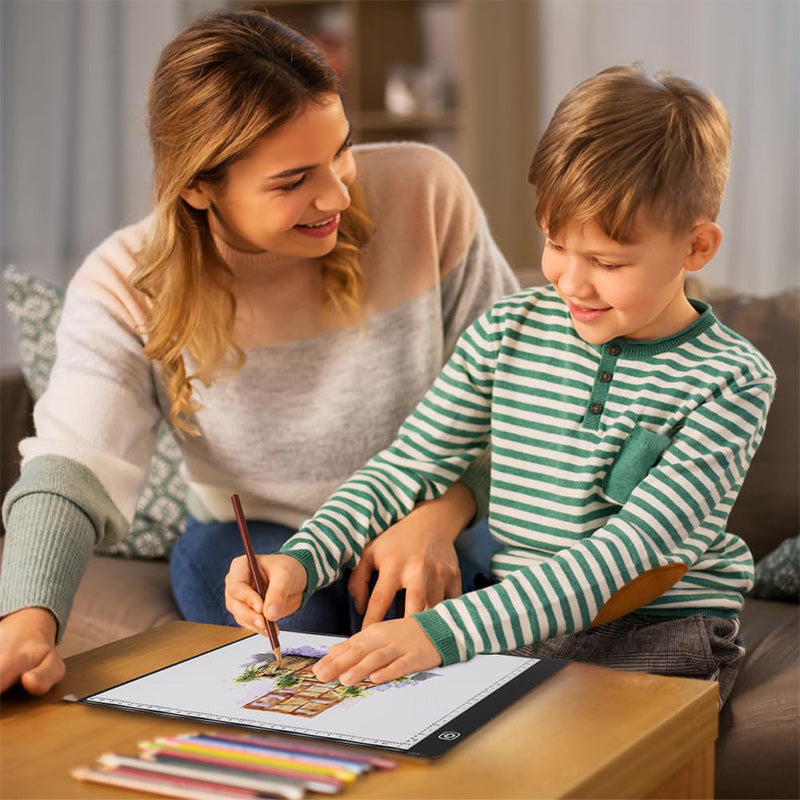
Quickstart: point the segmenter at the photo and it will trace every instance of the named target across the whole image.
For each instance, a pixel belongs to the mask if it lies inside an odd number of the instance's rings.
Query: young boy
[[[574,88],[559,105],[535,153],[528,178],[537,190],[536,220],[547,237],[541,267],[551,285],[502,298],[464,333],[453,356],[394,442],[345,483],[278,553],[259,560],[270,583],[262,613],[275,620],[297,608],[303,599],[357,563],[366,544],[422,501],[442,494],[492,442],[490,526],[499,548],[492,560],[490,585],[404,619],[376,623],[332,649],[314,670],[320,679],[354,684],[366,676],[377,682],[485,653],[514,650],[641,670],[719,680],[721,703],[732,688],[741,658],[737,616],[753,577],[752,557],[743,540],[725,530],[726,521],[763,432],[775,382],[770,365],[752,345],[720,323],[706,304],[685,298],[684,277],[703,268],[717,252],[723,234],[715,222],[726,182],[730,150],[730,124],[719,100],[693,83],[665,73],[653,76],[638,66],[608,69]],[[228,607],[241,625],[263,629],[261,600],[248,584],[246,565],[239,561],[229,572]]]

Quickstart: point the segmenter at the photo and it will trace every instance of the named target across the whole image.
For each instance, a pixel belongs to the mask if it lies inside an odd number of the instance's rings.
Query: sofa
[[[720,798],[799,798],[800,788],[800,608],[796,599],[796,552],[780,568],[795,575],[788,591],[757,585],[756,595],[747,599],[741,621],[747,652],[737,685],[722,712],[716,754],[716,796]],[[763,299],[718,291],[708,294],[716,313],[724,322],[750,339],[770,359],[778,375],[778,392],[770,414],[766,436],[753,463],[731,517],[728,528],[744,536],[759,567],[774,562],[774,554],[800,533],[800,461],[798,457],[800,418],[798,412],[800,352],[800,291],[789,291]],[[170,590],[167,560],[124,557],[95,553],[76,596],[71,616],[58,650],[65,657],[179,618]],[[16,477],[18,467],[17,442],[31,431],[32,399],[20,372],[7,372],[0,376],[2,471],[0,486],[3,496]]]

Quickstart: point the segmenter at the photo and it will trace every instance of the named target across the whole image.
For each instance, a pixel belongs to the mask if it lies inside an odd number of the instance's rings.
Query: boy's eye
[[[594,258],[594,263],[600,268],[606,271],[613,271],[618,269],[623,265],[614,264],[610,264],[602,262]]]
[[[302,185],[306,180],[308,174],[303,174],[298,180],[293,183],[286,185],[277,187],[277,190],[283,193],[288,193]]]
[[[564,252],[564,247],[559,245],[548,239],[546,241],[546,245],[557,252]]]

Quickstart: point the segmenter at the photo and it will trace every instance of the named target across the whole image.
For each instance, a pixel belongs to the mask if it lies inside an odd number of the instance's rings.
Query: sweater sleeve
[[[409,513],[417,502],[438,497],[484,452],[488,444],[493,367],[498,345],[491,308],[467,329],[438,378],[400,429],[394,443],[376,456],[336,491],[284,546],[280,551],[299,559],[308,574],[307,596],[334,581],[344,568],[355,566],[367,543]]]
[[[590,536],[533,566],[524,566],[493,586],[442,603],[415,616],[438,648],[445,664],[471,658],[475,653],[500,652],[589,627],[602,606],[617,590],[650,569],[675,564],[702,569],[704,557],[720,538],[720,527],[744,479],[745,473],[762,437],[774,387],[769,375],[740,386],[727,386],[688,416],[657,462],[633,490],[618,513]],[[731,587],[747,590],[753,573],[742,566],[747,559],[731,560],[721,576]],[[690,572],[682,581],[689,588],[702,589],[703,579],[699,576],[693,588]]]
[[[79,582],[94,546],[116,542],[126,533],[147,475],[161,413],[156,400],[151,362],[143,354],[143,343],[131,320],[120,311],[120,293],[108,282],[89,279],[83,267],[70,286],[56,336],[57,356],[46,391],[34,407],[36,435],[21,442],[22,465],[20,478],[7,494],[3,507],[6,536],[0,580],[0,616],[32,605],[47,608],[55,614],[61,636]],[[99,257],[95,255],[86,262],[94,269]]]

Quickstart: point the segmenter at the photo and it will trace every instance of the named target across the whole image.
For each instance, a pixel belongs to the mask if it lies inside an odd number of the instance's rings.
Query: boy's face
[[[657,339],[673,335],[687,326],[697,317],[697,313],[685,297],[683,290],[684,277],[692,249],[693,232],[680,236],[646,225],[640,225],[638,240],[632,244],[622,244],[609,238],[595,222],[564,227],[555,237],[546,240],[542,258],[542,268],[545,276],[568,306],[575,329],[584,340],[592,344],[601,344],[618,337],[647,340]]]

